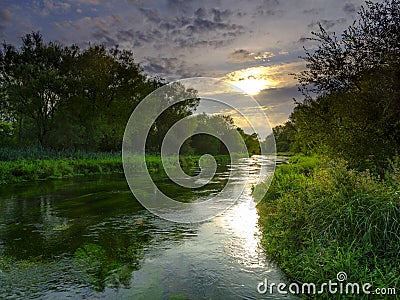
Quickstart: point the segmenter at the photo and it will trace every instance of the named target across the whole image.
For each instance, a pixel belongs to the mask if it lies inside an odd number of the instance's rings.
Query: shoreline
[[[122,156],[117,154],[110,154],[110,157],[88,158],[65,158],[43,159],[19,159],[11,161],[0,161],[0,186],[15,183],[53,179],[59,179],[76,177],[99,174],[123,173]],[[160,156],[152,155],[146,156],[147,168],[150,174],[161,174],[165,172],[163,168]],[[193,167],[197,166],[200,155],[188,155],[186,156],[180,156],[179,160],[181,165],[184,170],[188,170]],[[227,155],[217,155],[215,158],[218,164],[228,164],[231,158]]]

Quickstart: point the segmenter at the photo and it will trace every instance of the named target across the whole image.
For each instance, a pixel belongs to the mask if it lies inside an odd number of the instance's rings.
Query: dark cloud
[[[202,19],[207,17],[207,13],[205,9],[203,8],[199,8],[194,12],[194,16],[197,18],[198,18]]]
[[[278,0],[263,0],[264,4],[269,5],[280,5],[280,1]]]
[[[232,12],[226,9],[227,10],[220,10],[212,7],[211,12],[213,16],[213,21],[216,22],[222,22],[222,21],[227,19],[228,17],[232,15]]]
[[[281,124],[285,122],[295,106],[293,98],[300,99],[301,95],[298,91],[297,87],[287,87],[285,88],[277,88],[267,89],[262,91],[258,94],[254,96],[256,100],[260,103],[260,105],[267,108],[266,113],[270,121],[273,126]]]
[[[281,9],[272,9],[274,8],[263,9],[261,6],[257,8],[257,12],[253,15],[256,16],[276,16],[281,17],[284,15],[285,11]]]
[[[192,0],[167,0],[166,2],[168,10],[172,12],[177,12],[185,14],[191,13],[193,11],[192,7],[192,3],[196,1]]]
[[[7,26],[10,22],[12,18],[12,14],[9,10],[0,8],[0,31],[3,31]]]
[[[140,31],[131,29],[129,30],[120,30],[116,33],[116,37],[119,42],[127,42],[133,46],[136,47],[141,47],[145,44],[149,44],[154,43],[162,38],[162,34],[161,31],[154,29],[155,30],[145,31]]]
[[[346,21],[346,19],[344,18],[340,18],[335,20],[322,19],[318,21],[314,21],[309,24],[308,23],[308,28],[313,28],[317,26],[319,25],[317,24],[321,24],[324,29],[328,30],[336,25],[345,23]]]
[[[191,37],[187,38],[176,38],[173,40],[175,48],[190,48],[203,47],[207,47],[218,48],[230,45],[234,40],[233,38],[231,39],[202,39]]]
[[[192,66],[188,66],[184,60],[173,57],[156,57],[158,58],[147,57],[145,62],[143,62],[144,69],[147,73],[159,76],[172,78],[178,76],[180,77],[174,79],[182,78],[197,77],[203,75],[198,71],[200,66],[196,65]]]
[[[104,44],[108,46],[113,46],[118,44],[118,41],[110,31],[106,29],[102,28],[98,28],[92,33],[92,37],[96,39],[99,42]]]
[[[318,9],[314,8],[310,8],[312,9],[307,9],[303,10],[303,13],[306,14],[311,14],[315,15],[319,14],[322,10],[321,8]]]
[[[229,62],[238,63],[253,62],[257,60],[262,60],[264,61],[269,59],[275,56],[274,53],[268,51],[262,52],[257,52],[255,53],[245,49],[238,49],[228,55],[227,60]]]
[[[238,49],[228,55],[227,60],[227,61],[236,63],[249,62],[254,61],[254,53],[244,49]]]
[[[139,8],[139,11],[145,16],[148,21],[158,24],[160,23],[161,19],[159,16],[159,13],[157,9],[141,8]]]
[[[296,42],[300,43],[304,43],[308,41],[308,38],[306,37],[300,37],[298,41]]]
[[[349,14],[354,14],[356,11],[356,6],[352,3],[347,3],[343,6],[342,10],[343,8],[343,11]]]
[[[100,4],[100,0],[77,0],[75,1],[82,4],[91,5],[96,5]]]
[[[263,0],[261,5],[258,5],[255,10],[255,13],[253,13],[253,17],[262,16],[283,16],[285,12],[285,11],[280,8],[281,4],[279,0]]]
[[[158,49],[163,45],[171,42],[175,47],[188,48],[206,46],[217,48],[230,44],[238,36],[245,32],[243,26],[231,22],[229,18],[233,13],[227,9],[223,10],[215,8],[206,9],[204,8],[199,8],[186,15],[182,15],[178,17],[174,17],[169,15],[165,17],[160,17],[160,13],[157,9],[139,8],[139,10],[148,22],[153,28],[157,28],[157,36],[154,36],[154,30],[147,30],[139,40],[135,39],[137,45],[143,42],[153,42],[153,46]]]

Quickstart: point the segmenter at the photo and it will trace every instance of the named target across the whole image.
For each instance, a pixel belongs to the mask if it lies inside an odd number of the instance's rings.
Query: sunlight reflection
[[[267,267],[265,263],[265,256],[260,246],[260,239],[261,233],[258,227],[258,215],[255,207],[255,203],[251,193],[251,187],[259,181],[260,177],[259,171],[261,162],[254,158],[250,158],[247,163],[243,164],[242,169],[251,165],[251,171],[247,180],[247,184],[237,204],[230,208],[229,214],[224,214],[222,222],[223,221],[226,228],[229,228],[230,232],[228,232],[237,238],[227,240],[225,246],[225,251],[229,253],[237,262],[249,268]]]

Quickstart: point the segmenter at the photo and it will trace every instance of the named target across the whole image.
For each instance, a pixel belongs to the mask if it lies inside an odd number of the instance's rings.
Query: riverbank
[[[0,157],[3,159],[0,162],[0,184],[5,184],[28,181],[63,178],[67,178],[77,176],[83,176],[96,174],[123,173],[122,157],[120,153],[90,152],[69,152],[43,151],[33,149],[25,150],[8,150],[0,149]],[[164,174],[161,157],[154,155],[146,155],[147,168],[151,174]],[[198,164],[200,156],[194,155],[192,156],[181,156],[179,160],[183,169],[187,171]],[[230,163],[230,158],[226,155],[219,155],[214,157],[219,165],[225,165]]]
[[[371,283],[371,293],[377,288],[386,289],[394,287],[399,294],[400,262],[400,225],[400,168],[398,164],[382,179],[375,177],[367,171],[359,172],[348,169],[345,162],[341,160],[325,160],[318,157],[308,157],[294,156],[289,160],[289,164],[282,165],[277,169],[269,191],[257,207],[260,218],[259,222],[263,233],[262,244],[265,250],[294,283],[315,283],[317,287],[330,281],[338,282],[337,274],[344,271],[348,277],[344,283]],[[317,298],[331,299],[344,297],[339,294],[327,293],[325,288],[325,293]],[[361,290],[360,295],[353,296],[368,298]],[[352,298],[351,294],[345,297]]]

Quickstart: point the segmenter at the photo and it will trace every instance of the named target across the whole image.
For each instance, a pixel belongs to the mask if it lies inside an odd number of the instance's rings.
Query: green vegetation
[[[400,152],[400,55],[400,2],[396,0],[386,0],[380,3],[368,2],[359,13],[359,19],[339,37],[330,33],[320,26],[320,32],[313,33],[313,38],[318,44],[313,52],[306,51],[306,70],[297,75],[304,100],[297,103],[289,121],[273,130],[276,139],[277,151],[288,151],[299,154],[290,159],[288,164],[280,166],[277,170],[268,192],[258,206],[263,235],[263,245],[269,254],[294,282],[320,284],[335,281],[337,272],[346,272],[348,276],[346,282],[372,284],[372,288],[395,288],[398,294],[400,279],[400,194],[400,168],[398,156]],[[317,298],[382,298],[377,295],[342,295],[325,293]],[[262,186],[254,188],[255,198]]]
[[[318,153],[333,157],[340,157],[346,160],[350,167],[360,170],[370,169],[375,173],[383,175],[391,160],[400,153],[400,42],[399,38],[400,26],[400,4],[398,0],[386,0],[379,3],[368,3],[359,13],[359,19],[339,36],[328,32],[320,26],[320,32],[313,32],[312,40],[316,43],[314,51],[305,51],[306,70],[296,75],[299,82],[299,88],[304,95],[303,101],[297,100],[293,113],[285,124],[274,128],[277,151],[311,154]]]
[[[22,37],[22,44],[20,48],[4,43],[0,53],[0,184],[29,180],[66,177],[98,173],[122,172],[122,164],[120,154],[124,130],[129,117],[138,104],[151,92],[165,84],[162,79],[148,77],[134,60],[133,52],[116,48],[108,49],[101,45],[94,45],[82,50],[75,45],[65,47],[53,42],[45,43],[40,33],[32,33]],[[169,107],[155,120],[146,140],[146,153],[151,153],[147,161],[151,173],[162,173],[161,159],[154,156],[160,153],[162,142],[167,132],[177,121],[192,115],[198,104],[197,91],[187,88],[179,83],[168,85],[165,106],[174,98],[187,99]],[[225,116],[196,115],[188,130],[206,130],[214,125],[228,135],[245,139],[249,153],[259,153],[258,141],[256,137],[245,133],[234,125],[232,118]],[[226,147],[216,137],[205,135],[195,135],[187,140],[181,148],[179,155],[188,156],[209,153],[213,155],[228,155]],[[180,159],[182,165],[193,165],[192,157]]]
[[[294,156],[290,159],[288,164],[279,167],[266,196],[258,206],[261,224],[264,233],[262,243],[271,258],[275,260],[291,279],[299,283],[312,282],[317,285],[335,279],[338,272],[346,272],[348,276],[347,282],[368,283],[372,284],[373,289],[378,288],[399,287],[400,281],[400,231],[400,164],[395,165],[386,175],[384,182],[367,171],[361,172],[350,169],[343,160],[324,160],[317,157]],[[336,296],[325,293],[325,299],[331,299]]]
[[[135,61],[132,51],[121,50],[116,47],[109,49],[102,45],[94,45],[82,50],[77,45],[63,46],[53,42],[45,43],[41,34],[35,32],[24,36],[20,47],[4,43],[0,53],[0,143],[2,147],[33,148],[38,147],[55,151],[84,151],[105,152],[120,151],[125,127],[130,116],[139,103],[149,94],[166,83],[162,79],[149,77]],[[165,109],[154,122],[146,140],[146,151],[155,154],[160,152],[162,142],[168,130],[178,121],[193,114],[199,103],[196,90],[186,88],[183,84],[176,82],[165,87]],[[197,124],[187,130],[204,129],[217,125],[231,132],[237,129],[246,143],[249,153],[260,153],[257,136],[247,134],[233,124],[233,120],[228,116],[211,116],[202,115],[196,116]],[[197,154],[210,153],[214,155],[227,153],[223,144],[212,136],[200,135],[188,139],[183,146],[180,154]],[[175,99],[188,99],[171,105]]]
[[[15,182],[35,180],[55,178],[62,178],[75,176],[101,173],[122,172],[122,162],[120,157],[108,157],[110,158],[86,159],[82,159],[78,160],[72,159],[42,160],[44,159],[26,160],[20,160],[8,162],[0,162],[0,184],[11,183]]]
[[[118,173],[123,173],[121,153],[102,152],[66,151],[45,150],[38,148],[20,149],[0,148],[0,184],[4,184],[17,182],[48,179],[63,178],[93,174]],[[151,174],[165,175],[161,157],[154,155],[147,155],[146,160],[147,168]],[[182,168],[187,172],[192,168],[198,165],[200,155],[186,155],[180,156],[179,161]],[[230,163],[231,159],[229,155],[216,155],[214,157],[218,165],[226,165]],[[132,163],[137,165],[138,170],[144,167],[140,165],[138,157],[132,156]],[[170,164],[168,157],[166,163]],[[235,154],[232,159],[236,159]]]

